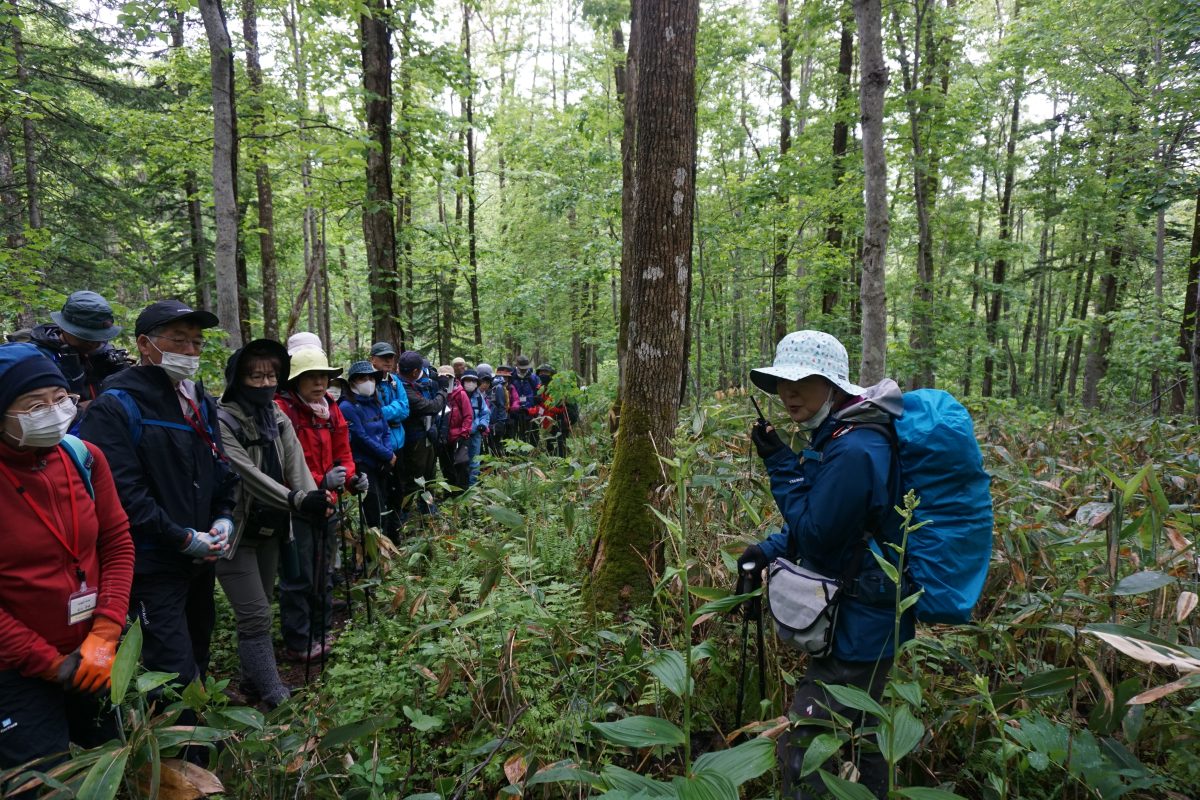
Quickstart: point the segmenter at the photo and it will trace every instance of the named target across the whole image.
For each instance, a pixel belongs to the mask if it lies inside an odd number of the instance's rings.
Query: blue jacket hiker
[[[362,506],[368,525],[378,528],[389,536],[395,543],[399,541],[398,507],[391,513],[387,513],[395,504],[389,490],[391,480],[386,480],[399,459],[399,452],[394,447],[396,427],[389,429],[386,406],[381,403],[380,393],[381,381],[386,373],[376,370],[370,362],[358,361],[351,365],[347,375],[350,390],[339,400],[339,407],[348,424],[351,448],[356,468],[369,476],[368,490]],[[403,416],[407,417],[409,409],[407,395],[403,393]],[[401,419],[398,430],[403,444],[403,428]],[[393,409],[399,401],[393,400]]]
[[[893,508],[902,503],[898,462],[889,437],[875,426],[890,426],[893,416],[902,413],[901,391],[891,379],[866,388],[849,383],[847,351],[833,336],[817,331],[798,331],[780,341],[773,366],[751,371],[751,379],[760,389],[778,395],[790,418],[810,434],[809,445],[798,454],[792,451],[769,424],[756,424],[750,436],[769,473],[772,493],[784,521],[781,531],[746,549],[738,566],[757,573],[780,556],[826,576],[849,582],[841,596],[830,655],[811,658],[806,675],[798,683],[791,708],[792,728],[780,738],[777,747],[786,798],[821,797],[826,789],[815,773],[800,779],[806,741],[826,729],[805,719],[829,720],[829,709],[869,726],[875,723],[827,695],[820,683],[855,685],[880,698],[894,651],[895,591],[865,543],[870,536],[882,541],[868,545],[894,561],[895,555],[886,543],[900,543],[899,517]],[[862,783],[877,797],[886,796],[887,764],[871,746],[857,749]],[[905,641],[915,635],[911,610],[901,620],[901,636]]]
[[[491,422],[491,411],[489,403],[480,387],[480,377],[476,371],[467,369],[460,379],[470,401],[472,410],[472,421],[469,442],[469,461],[468,486],[472,486],[477,482],[479,473],[479,458],[482,448],[483,437],[488,434]]]

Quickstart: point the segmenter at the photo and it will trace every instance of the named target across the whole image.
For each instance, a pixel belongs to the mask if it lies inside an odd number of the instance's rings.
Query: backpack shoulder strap
[[[82,440],[72,434],[66,434],[60,442],[60,446],[66,453],[77,469],[88,493],[91,498],[95,500],[95,492],[92,480],[92,471],[94,464],[94,457]]]
[[[124,410],[127,417],[130,436],[135,448],[140,444],[143,427],[149,425],[186,431],[195,433],[189,425],[156,419],[144,418],[138,405],[131,395],[125,389],[111,388],[106,390],[101,394],[109,394],[117,398]],[[205,425],[209,426],[206,410],[202,404],[201,415]]]

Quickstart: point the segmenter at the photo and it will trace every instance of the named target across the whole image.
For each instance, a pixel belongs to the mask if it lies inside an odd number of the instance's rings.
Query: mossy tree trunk
[[[588,591],[595,608],[620,613],[649,600],[652,580],[646,563],[652,563],[661,530],[647,507],[652,491],[663,482],[657,454],[670,455],[670,441],[677,422],[687,335],[687,305],[691,275],[695,146],[695,40],[699,16],[698,0],[649,0],[638,3],[636,134],[635,198],[632,228],[626,226],[631,262],[627,362],[620,389],[621,417],[614,458],[594,548]]]

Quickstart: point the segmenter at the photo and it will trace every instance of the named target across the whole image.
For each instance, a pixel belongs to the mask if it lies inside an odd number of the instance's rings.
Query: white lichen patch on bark
[[[644,270],[643,275],[643,279],[651,281],[655,281],[663,277],[665,273],[664,270],[656,266],[652,266]]]
[[[683,203],[684,195],[682,191],[678,190],[674,192],[672,200],[672,211],[674,216],[680,216],[683,211]]]
[[[635,351],[639,359],[644,362],[647,362],[662,355],[662,351],[645,342],[640,342]]]
[[[681,254],[675,256],[675,264],[677,272],[677,282],[682,285],[687,281],[688,275],[688,271],[685,257]]]

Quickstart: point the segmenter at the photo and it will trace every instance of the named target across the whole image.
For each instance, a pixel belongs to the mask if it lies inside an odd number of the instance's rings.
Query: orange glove
[[[57,655],[48,668],[38,675],[39,678],[53,683],[60,682],[60,670],[69,656],[61,654]],[[67,682],[69,684],[69,675]]]
[[[81,692],[95,694],[107,689],[111,684],[111,670],[122,628],[119,624],[105,617],[96,616],[91,631],[80,647],[79,651],[81,660],[72,682],[73,688]]]

